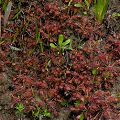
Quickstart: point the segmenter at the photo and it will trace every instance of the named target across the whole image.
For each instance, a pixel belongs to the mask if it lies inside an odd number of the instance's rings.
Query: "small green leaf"
[[[76,4],[73,6],[78,7],[83,7],[82,4]]]
[[[112,15],[113,19],[116,15],[116,13],[113,13]]]
[[[4,43],[4,41],[0,41],[0,45]]]
[[[61,44],[64,46],[65,46],[70,43],[71,39],[69,39],[67,40]]]
[[[68,4],[68,7],[70,7],[72,0],[70,0]]]
[[[108,71],[107,70],[105,78],[107,78],[107,80],[110,76],[110,72]]]
[[[61,49],[63,41],[63,39],[64,39],[62,34],[60,34],[59,37],[58,42],[60,49]]]
[[[80,120],[83,120],[84,118],[84,114],[82,113],[80,117]]]
[[[80,105],[81,103],[81,101],[77,100],[76,100],[74,104],[75,106],[76,107]]]
[[[92,70],[92,74],[95,75],[96,75],[97,71],[96,70]]]
[[[119,94],[115,97],[120,98],[120,94]]]
[[[117,17],[120,17],[120,13],[116,14],[119,16]]]
[[[98,81],[94,81],[94,84],[98,84],[99,82]]]
[[[87,14],[86,10],[85,12],[83,12],[84,15],[88,15]]]
[[[56,46],[52,43],[50,43],[50,46],[53,48],[57,48],[57,46]]]

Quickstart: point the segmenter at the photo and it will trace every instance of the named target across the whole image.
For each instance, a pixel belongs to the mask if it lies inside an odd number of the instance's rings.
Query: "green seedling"
[[[16,114],[18,114],[20,119],[21,120],[23,119],[21,119],[23,114],[23,110],[24,108],[22,104],[18,104],[18,106],[16,106],[16,110],[17,110]]]
[[[32,116],[33,114],[34,120],[35,120],[39,118],[39,120],[42,120],[43,117],[50,117],[51,115],[48,111],[47,109],[44,109],[43,113],[42,111],[38,105],[36,105],[37,111],[37,112],[32,111]]]
[[[40,43],[41,52],[43,52],[44,51],[43,46],[42,40],[40,38],[40,32],[38,30],[38,26],[36,24],[36,42],[37,44]]]
[[[80,120],[84,120],[84,114],[82,113],[80,117]]]
[[[112,16],[114,19],[116,16],[120,17],[120,13],[113,13]]]
[[[74,104],[75,106],[76,107],[80,105],[81,103],[81,101],[77,100],[76,100]]]
[[[60,53],[62,51],[63,53],[65,49],[68,50],[72,50],[72,41],[73,40],[69,39],[64,42],[63,41],[64,39],[62,34],[59,35],[58,44],[60,46],[56,46],[54,43],[50,43],[50,46],[55,49],[59,50]],[[69,47],[67,46],[69,43]]]
[[[107,11],[109,4],[110,0],[94,0],[94,1],[95,15],[98,22],[101,23]]]
[[[47,109],[44,109],[44,111],[42,115],[45,117],[50,117],[51,116],[50,111],[49,113]]]
[[[120,17],[120,13],[117,13],[117,16]]]
[[[94,84],[99,84],[99,82],[98,81],[94,81]]]
[[[39,106],[38,108],[38,105],[36,105],[37,109],[37,112],[32,111],[32,116],[33,114],[34,120],[36,120],[38,117],[39,119],[40,120],[42,119],[41,113],[40,115],[41,110]]]
[[[93,69],[95,70],[92,70],[92,74],[95,75],[97,74],[97,70]]]

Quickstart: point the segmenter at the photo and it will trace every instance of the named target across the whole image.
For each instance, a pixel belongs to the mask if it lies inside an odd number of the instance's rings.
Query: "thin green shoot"
[[[18,4],[18,8],[20,11],[21,7],[21,0],[20,0]]]
[[[70,0],[68,4],[68,7],[70,7],[72,0]]]
[[[87,0],[84,0],[87,6],[88,11],[89,10],[90,4]]]
[[[44,51],[43,46],[42,40],[40,38],[40,32],[38,30],[38,26],[36,24],[36,42],[37,44],[40,43],[41,52],[43,52]]]
[[[18,18],[18,17],[22,11],[21,9],[13,18],[13,20],[17,18]]]
[[[31,19],[29,19],[25,27],[25,32],[27,29]]]
[[[84,120],[84,114],[82,113],[80,117],[80,120]]]
[[[14,37],[13,42],[13,44],[16,40],[18,33],[18,29],[17,27],[17,31]]]
[[[46,68],[45,68],[47,72],[49,71],[48,66],[49,66],[51,62],[51,58],[47,63]]]

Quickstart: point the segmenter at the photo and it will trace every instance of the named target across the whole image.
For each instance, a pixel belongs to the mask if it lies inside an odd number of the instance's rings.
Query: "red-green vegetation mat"
[[[120,73],[120,29],[114,30],[110,30],[106,19],[100,25],[93,14],[93,11],[90,11],[84,1],[80,0],[73,0],[68,8],[69,0],[62,0],[58,1],[54,0],[50,1],[48,0],[28,1],[21,0],[21,6],[19,1],[15,0],[13,2],[11,13],[9,17],[9,24],[6,25],[6,29],[3,25],[4,21],[4,12],[2,9],[2,26],[0,48],[0,79],[2,80],[4,76],[3,73],[7,73],[10,78],[9,92],[9,96],[11,99],[9,109],[20,116],[17,118],[24,119],[26,115],[27,119],[34,120],[55,120],[59,119],[72,120],[76,119],[79,120],[118,120],[120,116],[118,104],[120,100],[120,96],[119,91],[115,94],[112,93],[115,86],[116,81],[119,81]],[[50,43],[54,43],[59,49],[58,38],[61,33],[64,37],[64,41],[70,38],[72,41],[72,49],[70,50],[65,49],[64,51],[51,48]],[[65,117],[66,112],[60,119],[59,117],[62,108],[69,111],[66,119]],[[107,15],[107,17],[109,16],[109,21],[120,20],[119,16],[114,17]],[[73,5],[80,3],[83,7],[78,8]],[[93,5],[93,0],[88,0],[91,8]],[[6,93],[2,89],[0,95]],[[1,89],[3,84],[1,81],[0,88]],[[66,4],[67,8],[64,8]]]

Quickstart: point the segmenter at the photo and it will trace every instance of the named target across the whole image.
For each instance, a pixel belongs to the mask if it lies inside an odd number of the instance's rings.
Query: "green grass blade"
[[[2,10],[5,11],[7,6],[7,0],[5,0],[3,6],[2,5]]]
[[[19,16],[22,11],[21,9],[13,18],[13,20]]]
[[[68,4],[68,7],[70,7],[72,0],[70,0]]]
[[[18,29],[17,27],[17,31],[14,37],[13,42],[13,44],[16,40],[18,33]]]
[[[80,120],[84,120],[84,114],[82,113],[80,117]]]
[[[84,0],[86,4],[88,9],[89,9],[90,5],[88,1],[86,0]]]

